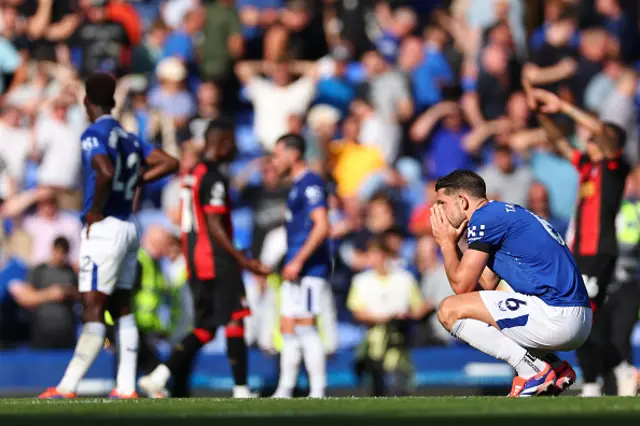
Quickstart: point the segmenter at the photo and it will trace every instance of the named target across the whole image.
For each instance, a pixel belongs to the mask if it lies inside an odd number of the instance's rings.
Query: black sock
[[[239,337],[231,336],[227,336],[227,355],[236,387],[237,386],[243,386],[247,384],[247,366],[248,362],[247,357],[247,346],[243,336]]]
[[[204,345],[201,341],[195,334],[191,333],[184,338],[181,343],[174,347],[170,357],[166,364],[166,365],[173,375],[189,367],[193,361],[198,351]]]

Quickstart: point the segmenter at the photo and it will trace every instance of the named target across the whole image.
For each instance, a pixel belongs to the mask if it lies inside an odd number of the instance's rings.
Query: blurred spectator
[[[250,205],[253,210],[252,252],[254,257],[258,257],[262,251],[264,240],[267,234],[283,224],[289,187],[281,181],[277,171],[269,157],[264,157],[255,161],[244,169],[242,173],[232,182],[232,186],[235,190],[240,191],[240,198],[244,204]],[[250,185],[249,180],[256,171],[260,171],[262,175],[262,182],[258,185]]]
[[[165,42],[169,34],[169,29],[163,21],[157,20],[151,27],[140,44],[135,47],[132,52],[132,58],[131,69],[134,74],[140,74],[151,75],[155,69],[158,63],[163,57]]]
[[[205,22],[205,17],[204,10],[199,8],[186,12],[181,28],[176,30],[169,34],[164,43],[163,52],[163,57],[175,57],[181,60],[187,69],[189,86],[193,91],[197,86],[196,82],[199,71],[198,59],[196,50],[195,39],[202,29]]]
[[[568,4],[565,0],[545,0],[544,5],[544,22],[540,27],[534,30],[529,39],[529,46],[532,53],[537,53],[543,46],[547,38],[547,32],[554,22],[559,21],[567,8]],[[580,38],[577,32],[574,32],[571,36],[568,45],[574,48],[578,47]]]
[[[328,152],[330,148],[330,144],[335,138],[338,128],[338,124],[340,120],[340,113],[337,109],[327,105],[316,105],[310,109],[307,115],[306,149],[305,158],[310,168],[322,174],[325,170],[328,158]]]
[[[437,245],[433,239],[429,237],[421,237],[418,242],[415,262],[421,277],[421,292],[427,306],[425,314],[429,314],[427,321],[428,327],[426,340],[428,344],[446,344],[453,341],[453,337],[442,325],[438,319],[436,313],[437,308],[444,299],[454,294],[445,271],[444,265],[439,257]]]
[[[250,62],[246,61],[238,63],[236,70],[239,79],[246,87],[248,97],[254,106],[255,120],[254,129],[256,136],[266,151],[271,151],[277,139],[287,132],[288,120],[292,114],[303,114],[309,105],[315,93],[316,73],[317,75],[315,64],[300,62],[281,61],[276,63],[264,62]],[[291,83],[291,75],[296,72],[302,75],[297,81]],[[271,81],[267,80],[257,74],[262,72],[270,75]]]
[[[328,165],[337,186],[337,194],[340,198],[345,199],[356,197],[366,180],[376,172],[384,169],[386,165],[385,161],[379,148],[358,143],[360,130],[358,120],[353,116],[347,116],[342,125],[342,139],[331,143],[329,147],[329,160]]]
[[[260,54],[262,49],[257,45],[261,42],[260,37],[264,34],[264,30],[272,25],[277,21],[279,13],[284,3],[284,0],[237,0],[236,5],[242,25],[243,35],[247,44],[248,56],[254,57]]]
[[[68,40],[72,49],[70,56],[75,64],[79,53],[80,72],[84,77],[95,71],[107,72],[121,75],[125,73],[128,67],[123,55],[132,43],[124,28],[120,23],[110,19],[107,13],[107,6],[110,0],[86,0],[81,2],[82,20],[78,27],[64,33],[56,34],[55,41]]]
[[[546,187],[539,183],[535,182],[529,187],[528,199],[526,207],[528,209],[535,214],[544,219],[556,229],[560,235],[566,235],[567,229],[568,231],[569,222],[565,219],[553,216],[550,209],[548,193]]]
[[[108,18],[116,22],[120,23],[125,30],[132,46],[136,46],[141,42],[142,36],[142,22],[133,4],[125,0],[109,0],[107,7],[107,12]]]
[[[358,272],[373,266],[366,254],[367,245],[370,239],[375,236],[381,237],[395,226],[395,217],[393,204],[388,196],[383,193],[376,193],[366,206],[362,227],[353,229],[350,235],[345,238],[341,245],[338,253],[342,262],[346,265],[353,271]]]
[[[207,6],[206,15],[206,23],[204,27],[204,41],[201,49],[202,63],[202,74],[208,79],[226,80],[232,71],[232,60],[241,57],[244,51],[244,40],[242,35],[240,18],[232,0],[219,0]]]
[[[5,105],[3,109],[0,125],[0,158],[4,166],[4,171],[0,172],[0,199],[6,199],[15,194],[22,189],[23,183],[25,162],[32,149],[32,139],[30,131],[19,126],[23,118],[23,114],[21,110],[15,106],[11,105]]]
[[[20,2],[19,8],[20,14],[26,17],[26,34],[29,40],[32,55],[44,60],[55,61],[57,57],[56,48],[56,43],[60,40],[67,39],[77,27],[80,21],[80,15],[74,10],[72,2],[65,0],[25,0]]]
[[[305,60],[316,60],[325,55],[328,51],[326,38],[323,23],[323,18],[321,14],[320,2],[310,2],[306,0],[287,0],[280,14],[280,21],[289,32],[289,51],[293,58]]]
[[[190,142],[200,147],[204,147],[204,133],[209,122],[219,116],[221,112],[220,110],[221,94],[218,86],[213,81],[205,81],[199,85],[196,96],[196,112],[188,119],[187,123],[177,135],[179,143]]]
[[[151,90],[149,97],[149,104],[152,108],[156,109],[174,121],[176,129],[180,129],[187,124],[188,119],[194,114],[195,110],[194,102],[189,92],[185,87],[185,80],[187,76],[187,71],[182,61],[178,58],[170,57],[162,60],[158,65],[156,72],[156,76],[160,82],[159,86]]]
[[[510,72],[508,58],[507,54],[503,48],[496,45],[489,45],[484,50],[482,55],[481,68],[477,83],[477,93],[479,105],[479,109],[486,120],[492,120],[497,118],[505,113],[508,98],[512,91],[516,88],[519,83]]]
[[[401,147],[401,128],[396,122],[391,121],[374,108],[374,104],[368,99],[358,97],[351,103],[351,110],[354,116],[358,119],[360,127],[360,131],[358,139],[362,144],[374,147],[382,153],[384,159],[387,164],[393,164],[398,157]]]
[[[526,203],[528,190],[532,180],[531,170],[525,165],[517,166],[514,160],[514,155],[509,147],[501,146],[496,146],[493,158],[493,163],[483,167],[478,172],[486,182],[488,198],[524,206]]]
[[[21,57],[19,52],[13,44],[8,39],[3,36],[0,36],[0,94],[4,94],[7,88],[4,82],[14,75],[21,64]]]
[[[394,63],[398,55],[398,51],[404,38],[411,34],[414,30],[417,24],[417,17],[415,13],[412,9],[405,7],[398,8],[392,11],[388,3],[384,1],[376,4],[376,17],[380,26],[380,33],[375,43],[378,51],[388,63]]]
[[[35,147],[41,159],[38,171],[38,185],[64,190],[76,189],[79,183],[80,163],[80,145],[78,141],[81,134],[81,129],[69,123],[68,118],[69,107],[76,101],[64,92],[53,100],[50,111],[42,118],[38,122],[35,129]],[[74,207],[78,209],[79,205]]]
[[[47,262],[51,256],[51,249],[56,238],[61,236],[66,238],[69,242],[70,247],[68,260],[75,265],[78,261],[78,250],[82,225],[77,217],[69,213],[59,210],[58,206],[58,202],[54,194],[38,202],[35,215],[27,217],[24,221],[24,229],[31,236],[33,243],[31,257],[29,260],[30,264],[35,265]]]
[[[362,56],[361,60],[366,71],[367,77],[366,81],[360,88],[360,96],[369,98],[373,106],[383,119],[391,124],[406,122],[411,119],[414,111],[414,107],[410,92],[406,81],[403,75],[399,72],[392,69],[390,65],[386,63],[380,53],[376,51],[369,51]]]
[[[373,269],[356,275],[353,279],[347,303],[356,320],[368,326],[369,330],[360,350],[361,354],[356,364],[357,374],[362,375],[368,372],[373,378],[373,396],[393,395],[398,396],[407,394],[409,385],[411,366],[408,350],[408,319],[420,319],[425,315],[429,308],[422,298],[418,285],[412,275],[405,270],[393,266],[388,248],[380,238],[374,238],[368,242],[366,254]]]
[[[334,64],[333,75],[321,78],[318,83],[315,102],[319,104],[326,104],[334,107],[338,109],[343,117],[348,114],[350,104],[355,95],[355,89],[353,83],[346,77],[346,69],[351,57],[348,46],[340,45],[334,48],[331,53],[331,58]]]
[[[177,29],[184,20],[185,15],[190,11],[194,10],[200,6],[200,0],[166,0],[161,6],[161,16],[163,21],[172,29]]]
[[[449,101],[436,104],[417,118],[410,130],[410,136],[413,142],[422,145],[418,148],[422,166],[422,173],[430,178],[439,178],[457,169],[475,169],[475,164],[473,155],[467,151],[467,147],[463,142],[470,129],[463,120],[460,108],[456,102]]]
[[[21,307],[33,311],[30,328],[30,347],[37,349],[70,349],[74,347],[76,342],[76,319],[73,309],[73,300],[78,296],[76,274],[68,262],[69,254],[69,241],[63,237],[59,237],[54,240],[49,259],[45,263],[41,263],[30,271],[26,281],[15,281],[10,285],[9,290],[12,296]]]
[[[431,235],[431,224],[430,220],[431,214],[430,210],[436,198],[435,185],[435,181],[431,180],[426,182],[424,186],[425,195],[424,203],[415,208],[411,213],[409,224],[409,229],[414,235],[419,236]]]
[[[447,32],[441,27],[437,25],[430,25],[425,31],[424,54],[424,58],[412,74],[411,79],[417,110],[422,111],[442,100],[442,89],[454,83],[454,73],[447,59],[444,54],[444,48],[449,39]]]

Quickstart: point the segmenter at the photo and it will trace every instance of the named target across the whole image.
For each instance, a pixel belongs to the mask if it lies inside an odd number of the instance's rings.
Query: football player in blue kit
[[[84,198],[82,217],[84,225],[81,236],[80,255],[79,290],[82,298],[84,327],[78,340],[74,354],[60,383],[55,387],[47,389],[40,397],[50,399],[75,397],[77,385],[97,356],[104,344],[106,329],[104,322],[105,308],[118,319],[118,334],[119,360],[116,387],[111,394],[112,398],[137,398],[135,387],[138,342],[139,338],[134,317],[130,309],[131,291],[135,277],[139,241],[136,226],[131,220],[135,195],[139,186],[161,178],[176,171],[179,165],[178,161],[161,150],[140,140],[125,131],[117,120],[110,114],[115,106],[114,96],[116,87],[116,80],[108,74],[97,73],[87,78],[84,104],[91,124],[81,136]]]
[[[486,196],[486,185],[482,178],[472,171],[456,170],[436,182],[437,199],[431,217],[434,237],[442,251],[447,275],[455,295],[443,300],[438,309],[438,318],[448,331],[477,349],[510,364],[517,372],[509,395],[515,397],[556,394],[569,387],[575,379],[575,373],[569,364],[553,355],[551,351],[566,351],[578,349],[586,340],[591,330],[592,316],[588,295],[581,275],[570,252],[562,238],[549,223],[518,205],[488,200]],[[467,230],[468,249],[463,254],[458,247],[458,241]],[[495,290],[502,278],[514,291],[510,292]]]
[[[302,137],[292,134],[283,135],[277,142],[273,155],[273,163],[281,174],[291,178],[292,184],[287,203],[287,208],[285,216],[288,248],[284,258],[285,264],[282,274],[284,280],[281,293],[281,327],[283,338],[280,379],[274,398],[290,398],[296,383],[299,364],[302,356],[309,376],[310,388],[310,397],[321,398],[325,396],[326,380],[326,362],[324,348],[317,327],[317,318],[324,299],[332,297],[328,281],[332,268],[332,262],[328,238],[329,234],[329,226],[326,183],[320,176],[309,170],[304,159],[305,142]]]

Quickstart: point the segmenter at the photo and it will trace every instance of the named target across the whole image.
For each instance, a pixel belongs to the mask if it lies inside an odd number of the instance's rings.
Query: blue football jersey
[[[472,216],[469,224],[468,235],[469,248],[485,252],[490,255],[488,267],[506,281],[514,291],[524,294],[537,296],[550,306],[590,306],[584,282],[572,255],[561,236],[548,222],[520,206],[501,202],[493,201],[478,209]]]
[[[107,155],[111,160],[114,170],[114,174],[111,191],[102,212],[105,217],[110,216],[124,220],[128,219],[132,212],[133,200],[140,178],[141,169],[147,157],[153,151],[154,146],[139,140],[133,135],[125,131],[117,120],[111,116],[103,116],[90,125],[81,136],[84,198],[82,216],[83,220],[93,203],[95,184],[95,172],[91,164],[94,156],[101,154]]]
[[[285,215],[288,247],[284,262],[290,262],[297,254],[308,238],[313,225],[311,217],[311,212],[318,208],[327,208],[327,194],[325,181],[315,173],[307,171],[304,175],[295,180],[289,193],[287,204],[287,210]],[[300,273],[300,277],[312,276],[328,279],[332,268],[332,264],[329,243],[326,239],[307,260]]]

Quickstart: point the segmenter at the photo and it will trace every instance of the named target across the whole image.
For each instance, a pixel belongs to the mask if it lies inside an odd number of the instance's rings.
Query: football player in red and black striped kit
[[[606,318],[599,318],[598,311],[604,302],[607,294],[607,287],[612,280],[618,254],[616,235],[616,217],[620,208],[627,176],[631,168],[621,154],[627,137],[625,130],[618,125],[610,122],[603,122],[593,115],[580,109],[545,90],[537,89],[531,92],[530,103],[535,102],[539,104],[538,119],[545,130],[549,140],[560,154],[572,162],[578,172],[580,185],[577,206],[568,235],[568,242],[582,274],[594,311],[594,324],[589,340],[576,352],[584,375],[583,396],[596,396],[600,394],[600,389],[596,382],[597,377],[611,371],[615,365],[608,365],[603,355],[610,347]],[[586,131],[587,136],[585,153],[573,148],[562,132],[548,114],[566,114]]]
[[[235,382],[234,397],[250,397],[247,385],[247,349],[244,337],[243,319],[251,313],[246,305],[242,272],[243,268],[263,277],[271,271],[255,259],[249,259],[234,247],[228,182],[221,169],[235,154],[234,128],[232,122],[218,118],[211,122],[206,131],[203,158],[182,181],[181,200],[181,222],[183,246],[195,308],[195,320],[194,329],[173,351],[167,363],[159,366],[149,375],[140,379],[139,386],[150,397],[163,397],[167,395],[166,386],[168,379],[172,376],[188,374],[196,354],[201,347],[212,340],[218,327],[224,326],[227,339],[227,352]]]

